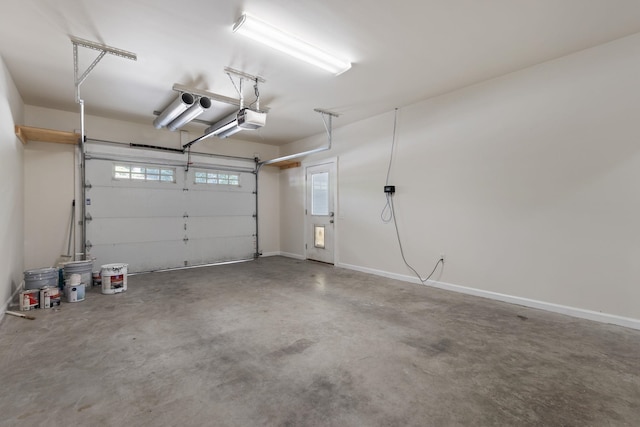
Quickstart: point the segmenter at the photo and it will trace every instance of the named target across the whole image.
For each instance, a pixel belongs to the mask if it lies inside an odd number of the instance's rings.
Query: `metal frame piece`
[[[330,150],[332,146],[332,118],[339,117],[339,114],[326,110],[317,108],[313,111],[320,113],[322,117],[328,137],[328,143],[326,146],[294,154],[273,159],[259,163],[260,166],[273,164],[278,162],[290,160],[324,151]],[[325,117],[328,116],[328,124]]]
[[[233,74],[239,77],[254,81],[256,81],[260,83],[266,83],[266,80],[260,76],[258,76],[247,73],[234,69],[230,67],[226,67],[225,66],[224,71],[229,74]]]
[[[80,87],[91,72],[106,54],[110,54],[130,60],[137,61],[137,55],[131,52],[76,37],[70,35],[70,39],[73,45],[74,75],[74,80],[76,91],[76,102],[80,105],[81,137],[79,143],[79,147],[81,156],[80,165],[81,170],[82,214],[82,243],[83,257],[86,258],[87,239],[86,232],[86,156],[85,142],[86,140],[85,131],[85,120],[84,101],[80,96]],[[101,52],[99,54],[84,72],[79,77],[78,56],[78,47],[83,47]]]
[[[216,94],[203,90],[190,88],[179,84],[174,84],[173,90],[209,97],[211,99],[238,107],[241,112],[244,108],[243,81],[250,80],[254,82],[254,89],[256,97],[255,104],[255,111],[262,113],[267,113],[269,108],[260,109],[260,95],[258,87],[259,83],[267,82],[264,78],[246,73],[226,66],[224,70],[237,92],[240,99],[232,98]],[[206,129],[204,134],[197,138],[183,145],[183,149],[186,150],[194,144],[212,136],[218,136],[221,138],[225,138],[238,132],[243,129],[236,126],[235,127],[211,129],[220,121],[214,123]],[[238,86],[231,75],[239,76],[239,84]],[[231,113],[232,116],[237,113]]]
[[[178,92],[188,93],[199,96],[203,97],[207,97],[215,101],[238,107],[240,107],[240,100],[211,92],[206,90],[189,87],[181,84],[175,83],[171,89]],[[265,112],[269,112],[269,107],[264,107],[259,111]],[[158,112],[154,111],[154,115]]]
[[[70,39],[73,45],[74,65],[74,77],[76,89],[76,102],[80,103],[80,86],[86,79],[90,73],[100,61],[107,53],[117,56],[135,61],[137,61],[137,55],[134,53],[102,44],[83,39],[77,37],[71,36]],[[78,76],[79,72],[78,67],[78,47],[83,47],[101,52],[83,73],[80,77]]]

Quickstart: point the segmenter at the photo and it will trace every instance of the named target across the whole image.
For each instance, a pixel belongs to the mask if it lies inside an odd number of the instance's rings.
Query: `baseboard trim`
[[[285,252],[271,252],[269,253],[261,255],[264,256],[281,256],[289,258],[291,258],[299,260],[305,260],[306,258],[302,255]]]
[[[429,280],[424,284],[432,287],[485,298],[547,311],[593,321],[621,326],[633,329],[640,330],[640,319],[631,318],[579,308],[567,306],[500,293],[462,286],[444,282]],[[421,282],[414,276],[403,275],[370,268],[341,263],[335,265],[339,267],[371,274],[412,283],[420,284]]]
[[[261,252],[260,257],[268,257],[279,256],[282,254],[279,252],[268,252],[264,253],[262,253]]]
[[[14,292],[13,292],[9,298],[0,308],[0,322],[2,321],[10,305],[16,296],[17,295],[23,290],[24,285],[24,281],[23,280]]]

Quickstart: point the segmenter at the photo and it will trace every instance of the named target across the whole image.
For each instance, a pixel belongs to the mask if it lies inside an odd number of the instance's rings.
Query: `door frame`
[[[309,162],[302,162],[302,166],[304,179],[304,189],[303,193],[304,209],[303,213],[304,217],[303,245],[304,249],[304,259],[307,260],[307,251],[308,245],[313,243],[310,239],[308,231],[310,226],[309,217],[306,213],[309,208],[308,204],[309,202],[308,197],[307,168],[329,164],[330,165],[330,175],[333,175],[334,179],[330,180],[330,188],[332,195],[334,217],[333,238],[333,265],[337,265],[339,257],[338,248],[338,239],[339,241],[338,230],[339,218],[338,212],[339,208],[338,203],[338,156]]]

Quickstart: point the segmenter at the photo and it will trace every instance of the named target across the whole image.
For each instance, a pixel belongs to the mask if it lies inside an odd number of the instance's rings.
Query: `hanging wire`
[[[402,259],[404,263],[415,275],[422,284],[426,283],[433,275],[440,264],[444,265],[444,260],[441,258],[438,259],[431,272],[427,277],[423,279],[415,268],[409,264],[405,256],[397,222],[395,208],[393,200],[393,193],[385,193],[386,197],[386,203],[381,213],[381,220],[385,223],[393,222],[399,246]],[[393,132],[391,149],[385,185],[389,185],[389,180],[396,140],[398,107],[395,110]]]
[[[255,105],[259,100],[260,96],[258,85],[258,80],[256,77],[254,87],[254,93],[256,98],[249,106],[250,110],[254,104]]]
[[[402,259],[404,263],[415,275],[422,284],[426,283],[434,274],[439,264],[444,264],[444,260],[441,258],[438,259],[431,272],[427,277],[423,279],[414,267],[410,265],[406,259],[404,252],[403,246],[401,240],[396,218],[394,205],[393,202],[393,196],[389,197],[392,215],[393,221],[395,228],[396,234],[400,249]]]
[[[394,150],[396,139],[397,122],[398,108],[395,108],[394,115],[394,122],[392,138],[391,150],[387,172],[385,183],[385,186],[389,184],[389,180],[393,157]],[[386,203],[382,210],[380,215],[381,219],[384,223],[390,223],[394,216],[393,210],[391,206],[391,193],[385,193],[386,197]]]

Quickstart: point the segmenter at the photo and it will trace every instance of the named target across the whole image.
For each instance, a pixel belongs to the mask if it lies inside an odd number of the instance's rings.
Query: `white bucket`
[[[28,270],[24,271],[25,288],[26,290],[35,289],[40,289],[46,286],[57,286],[58,282],[58,271],[54,268],[44,268],[40,269]]]
[[[79,302],[85,300],[85,284],[81,283],[80,284],[68,285],[65,288],[65,294],[67,298],[67,302]]]
[[[113,294],[123,292],[127,290],[127,274],[128,264],[109,264],[101,266],[101,290],[103,294]]]
[[[88,284],[92,283],[93,260],[86,260],[84,261],[76,261],[65,263],[63,268],[64,274],[65,283],[67,283],[67,279],[73,274],[81,274],[81,283]]]

